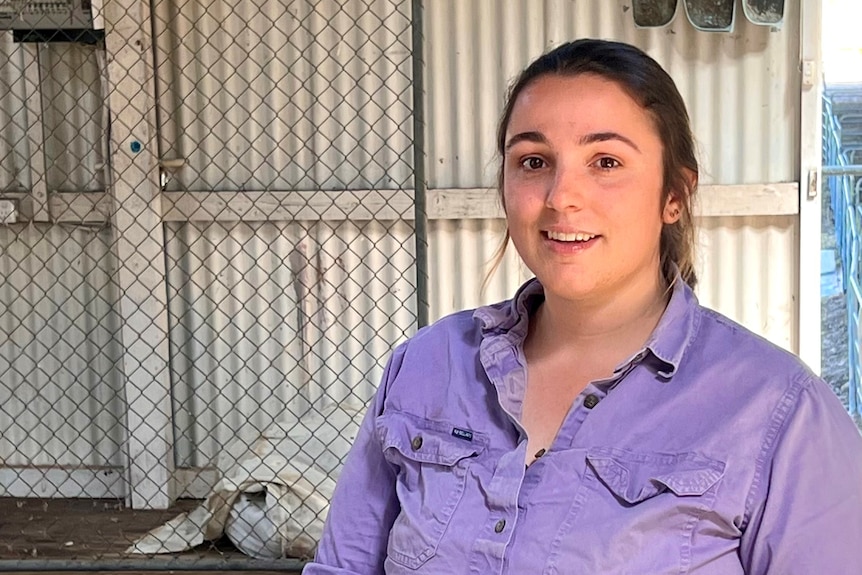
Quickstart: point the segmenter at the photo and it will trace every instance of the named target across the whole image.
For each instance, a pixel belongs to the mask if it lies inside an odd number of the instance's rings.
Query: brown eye
[[[616,159],[609,157],[601,157],[597,163],[599,168],[606,170],[610,170],[619,167],[620,163]]]
[[[522,161],[522,166],[530,170],[539,170],[545,166],[545,162],[541,158],[535,157],[529,157]]]

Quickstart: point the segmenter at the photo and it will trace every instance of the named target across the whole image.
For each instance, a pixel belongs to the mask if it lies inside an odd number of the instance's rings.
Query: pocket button
[[[422,446],[423,442],[423,440],[421,436],[417,436],[412,439],[411,443],[411,447],[414,451],[418,451]]]
[[[506,523],[505,519],[500,519],[496,524],[494,528],[494,531],[499,534],[500,533],[505,529]]]

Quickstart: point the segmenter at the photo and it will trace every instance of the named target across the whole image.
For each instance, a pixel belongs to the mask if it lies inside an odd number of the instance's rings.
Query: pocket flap
[[[702,496],[724,476],[725,463],[691,452],[674,454],[647,452],[635,452],[613,448],[601,448],[590,451],[587,456],[588,462],[602,483],[619,498],[630,504],[635,504],[668,490],[678,496]]]
[[[484,437],[475,432],[469,432],[470,439],[463,438],[463,429],[461,436],[454,436],[452,431],[461,429],[446,422],[430,420],[399,412],[385,412],[376,419],[376,429],[385,453],[391,449],[395,450],[405,458],[410,460],[447,466],[452,466],[462,459],[477,456],[484,450],[485,444]]]

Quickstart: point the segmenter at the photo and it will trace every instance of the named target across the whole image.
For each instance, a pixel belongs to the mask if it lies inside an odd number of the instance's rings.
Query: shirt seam
[[[755,461],[755,473],[745,501],[745,507],[742,521],[740,527],[740,531],[745,532],[753,516],[758,494],[762,491],[763,479],[767,466],[771,461],[773,452],[782,432],[789,420],[791,414],[797,406],[799,398],[804,390],[809,386],[814,377],[809,374],[801,373],[796,375],[791,386],[785,392],[773,410],[772,416],[761,444],[761,448]]]

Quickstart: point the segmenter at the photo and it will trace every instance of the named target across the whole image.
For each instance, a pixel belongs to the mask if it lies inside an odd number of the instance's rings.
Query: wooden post
[[[153,66],[150,4],[149,0],[115,0],[104,5],[111,119],[111,192],[114,204],[112,221],[115,232],[124,353],[122,362],[127,406],[127,474],[130,490],[126,500],[135,509],[164,509],[175,500],[176,487],[174,476],[172,414],[170,391],[166,278],[157,150],[154,70]]]
[[[822,189],[820,176],[822,145],[821,0],[802,0],[800,10],[800,64],[801,68],[800,169],[799,270],[799,308],[798,341],[800,357],[818,374],[821,370],[821,307],[820,284],[821,200]]]

